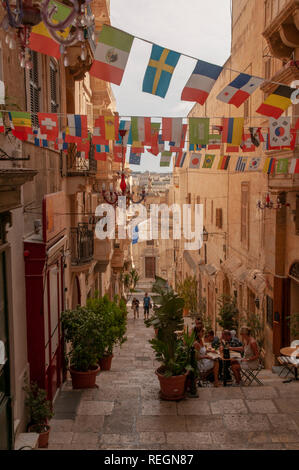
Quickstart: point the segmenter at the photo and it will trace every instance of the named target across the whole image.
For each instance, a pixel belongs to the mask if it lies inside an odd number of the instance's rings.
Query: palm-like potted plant
[[[178,400],[184,398],[185,394],[185,388],[188,372],[192,370],[191,361],[191,347],[194,341],[194,337],[187,335],[181,336],[176,333],[182,330],[184,325],[182,312],[184,304],[184,300],[176,294],[168,285],[166,281],[161,278],[156,277],[156,281],[152,289],[157,295],[153,297],[154,303],[154,313],[149,319],[145,321],[146,326],[152,326],[158,330],[157,336],[149,341],[156,354],[157,361],[161,362],[161,366],[155,371],[160,382],[161,391],[160,393],[162,398],[168,400]]]
[[[98,317],[98,324],[102,331],[102,332],[98,337],[98,355],[97,357],[102,371],[103,370],[110,370],[113,356],[113,350],[115,346],[123,344],[126,340],[125,334],[126,330],[127,313],[125,301],[121,299],[118,303],[117,295],[114,299],[114,302],[109,300],[108,296],[96,297],[87,301],[87,307],[95,313]]]
[[[70,365],[70,371],[72,379],[72,384],[74,389],[83,388],[91,388],[95,386],[96,376],[100,369],[98,365],[98,354],[99,344],[103,344],[103,330],[101,320],[97,314],[87,307],[79,307],[76,309],[67,311],[62,313],[61,320],[64,331],[66,341],[70,342],[71,346],[68,356]]]
[[[28,378],[25,378],[25,385],[22,389],[26,392],[25,405],[27,407],[29,414],[29,419],[28,430],[31,432],[35,432],[39,434],[38,445],[39,448],[44,448],[48,447],[48,443],[49,437],[50,427],[48,424],[48,420],[52,418],[53,414],[51,406],[51,402],[47,398],[46,390],[42,389],[38,387],[37,383],[33,382],[29,383]]]
[[[184,316],[190,315],[193,316],[197,312],[198,306],[198,297],[197,293],[198,289],[198,284],[196,276],[189,276],[187,275],[183,282],[179,283],[177,287],[178,294],[184,299],[184,305],[183,312]]]

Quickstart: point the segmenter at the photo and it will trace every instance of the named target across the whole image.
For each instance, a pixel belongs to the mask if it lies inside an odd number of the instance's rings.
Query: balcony
[[[122,269],[124,264],[125,257],[124,256],[124,251],[119,243],[115,243],[114,246],[114,250],[113,255],[111,261],[111,267],[115,269]]]
[[[272,55],[277,58],[282,59],[289,59],[294,51],[299,47],[299,0],[280,0],[278,3],[277,0],[266,0],[265,5],[265,28],[263,35],[267,41]],[[295,60],[299,60],[299,57],[295,56]]]
[[[96,271],[101,272],[105,272],[105,271],[111,260],[112,255],[113,251],[112,246],[112,242],[113,241],[108,238],[101,240],[95,237],[94,242],[94,260],[97,261]]]
[[[78,152],[77,149],[76,144],[69,144],[68,152],[66,154],[66,160],[65,164],[66,168],[64,169],[62,168],[62,172],[65,173],[63,176],[92,176],[96,175],[97,169],[97,162],[94,158],[94,145],[91,143],[88,158],[81,156],[81,152]],[[62,157],[62,167],[63,167],[64,154]]]
[[[78,223],[78,226],[70,229],[70,240],[71,258],[71,262],[72,266],[76,266],[80,267],[83,265],[88,264],[92,261],[94,254],[94,232],[88,228],[88,223]]]

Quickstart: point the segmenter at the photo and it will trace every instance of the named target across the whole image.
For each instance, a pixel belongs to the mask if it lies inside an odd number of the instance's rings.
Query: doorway
[[[155,257],[145,257],[145,278],[149,278],[153,279],[155,277],[156,271],[156,261]]]

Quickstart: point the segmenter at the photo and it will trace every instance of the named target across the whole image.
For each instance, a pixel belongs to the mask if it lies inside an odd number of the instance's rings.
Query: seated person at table
[[[217,349],[219,348],[220,344],[220,339],[216,336],[215,335],[213,330],[209,330],[206,336],[205,337],[206,342],[211,343],[212,348]]]
[[[214,377],[214,386],[219,387],[218,375],[219,373],[219,364],[218,359],[214,360],[209,357],[206,353],[207,352],[206,348],[203,343],[203,330],[201,330],[198,336],[198,339],[194,342],[194,346],[197,352],[198,368],[201,374],[207,377],[212,373]]]
[[[223,330],[222,335],[222,341],[221,339],[222,344],[228,343],[230,347],[240,347],[242,346],[242,342],[235,336],[232,336],[231,331],[227,330]]]
[[[257,369],[259,362],[259,351],[256,340],[251,335],[250,329],[247,327],[241,327],[240,333],[242,338],[243,346],[239,347],[230,347],[229,350],[235,351],[244,352],[244,357],[240,361],[232,360],[231,363],[231,367],[235,377],[237,385],[241,383],[241,376],[240,372],[241,368],[244,369]]]

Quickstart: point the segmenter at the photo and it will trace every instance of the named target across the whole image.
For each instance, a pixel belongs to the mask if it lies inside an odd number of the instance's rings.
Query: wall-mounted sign
[[[48,242],[58,237],[59,234],[65,232],[65,224],[66,204],[66,196],[64,192],[60,191],[60,192],[48,194],[44,197],[43,202],[43,238],[44,242]]]

